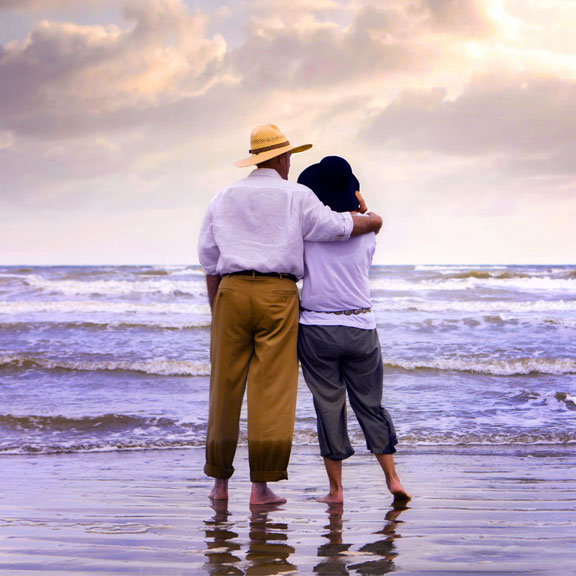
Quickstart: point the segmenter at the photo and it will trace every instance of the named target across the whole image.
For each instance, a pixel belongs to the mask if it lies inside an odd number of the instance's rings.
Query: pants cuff
[[[331,454],[333,453],[322,454],[322,457],[332,460],[337,461],[341,461],[346,459],[353,455],[356,452],[352,449],[350,449],[350,450],[342,454]]]
[[[395,445],[399,443],[396,436],[392,436],[389,441],[388,445],[386,447],[379,449],[374,449],[368,445],[367,447],[374,455],[393,454],[396,452]]]
[[[376,455],[381,455],[392,454],[396,453],[396,449],[392,446],[389,446],[388,448],[380,450],[371,450],[372,453]]]
[[[205,474],[208,476],[219,479],[229,479],[233,475],[234,471],[234,467],[228,468],[224,468],[216,466],[206,463],[204,469]]]
[[[250,470],[250,478],[251,482],[274,482],[288,479],[288,474],[286,470],[280,471],[256,471]]]

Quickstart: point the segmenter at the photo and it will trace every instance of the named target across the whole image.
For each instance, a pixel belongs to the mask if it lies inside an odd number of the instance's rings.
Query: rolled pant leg
[[[251,280],[255,287],[253,294],[254,346],[254,355],[251,360],[248,377],[248,433],[250,472],[252,482],[266,482],[287,479],[287,470],[292,445],[298,381],[297,342],[299,307],[297,286],[289,279],[257,278]]]
[[[306,383],[313,395],[314,402],[317,418],[318,439],[322,456],[334,460],[343,460],[355,453],[348,435],[346,405],[346,385],[341,376],[339,367],[342,348],[345,347],[345,339],[340,338],[343,327],[307,325],[300,325],[298,340],[298,352],[303,373]]]
[[[354,328],[346,328],[348,335],[348,341],[352,354],[343,356],[340,364],[342,376],[345,382],[351,406],[363,431],[368,449],[375,454],[391,454],[396,451],[394,447],[397,443],[396,431],[391,417],[387,410],[382,406],[383,366],[379,340],[377,330],[365,330]]]
[[[214,304],[211,333],[211,360],[212,364],[210,383],[209,418],[207,432],[205,473],[215,478],[228,479],[234,472],[233,463],[239,435],[239,423],[249,363],[253,353],[252,337],[250,323],[250,294],[236,278],[224,277],[221,282]]]

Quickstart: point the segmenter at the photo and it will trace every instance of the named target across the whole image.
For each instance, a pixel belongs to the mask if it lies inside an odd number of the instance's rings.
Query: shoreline
[[[497,444],[493,443],[461,444],[407,445],[400,439],[398,452],[394,456],[405,455],[416,455],[420,453],[431,454],[437,453],[442,454],[489,454],[497,450],[509,455],[520,455],[532,452],[546,451],[548,456],[557,452],[561,454],[566,452],[576,451],[576,441],[564,443],[543,443],[525,444],[517,443],[513,444],[507,443]],[[44,452],[0,452],[0,462],[5,458],[35,458],[64,456],[101,455],[123,454],[157,452],[201,452],[203,457],[204,446],[196,446],[192,446],[115,448]],[[293,453],[297,451],[310,452],[312,456],[315,451],[320,456],[316,445],[308,444],[293,444]],[[350,459],[360,456],[369,458],[370,454],[366,448],[355,445],[356,452]],[[238,443],[238,451],[247,449],[247,444]]]
[[[336,508],[315,502],[328,488],[317,447],[294,446],[288,479],[273,486],[289,502],[277,507],[249,507],[247,449],[239,446],[228,504],[211,504],[206,496],[212,483],[203,473],[203,448],[43,455],[10,455],[0,475],[0,574],[116,574],[185,575],[210,574],[382,574],[394,571],[397,575],[484,574],[520,573],[538,575],[575,574],[576,514],[576,446],[511,446],[469,447],[402,447],[395,456],[400,477],[413,498],[404,509],[394,508],[376,459],[362,450],[344,462],[345,504]]]

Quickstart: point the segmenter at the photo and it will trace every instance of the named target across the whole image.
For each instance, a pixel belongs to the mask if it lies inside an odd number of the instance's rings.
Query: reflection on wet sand
[[[215,514],[208,520],[204,521],[207,548],[205,555],[207,560],[203,567],[207,573],[214,576],[232,575],[263,576],[297,572],[296,566],[287,561],[289,557],[296,550],[285,542],[288,540],[288,523],[271,522],[267,514],[278,509],[277,505],[250,506],[251,514],[249,522],[249,543],[245,554],[241,551],[242,545],[238,540],[239,534],[233,530],[235,524],[228,518],[232,515],[228,510],[228,501],[213,501],[212,506]]]
[[[205,538],[208,549],[205,553],[207,560],[204,566],[208,573],[215,576],[226,575],[244,574],[243,570],[233,565],[236,563],[241,563],[241,558],[234,554],[240,552],[241,545],[233,540],[238,538],[238,534],[231,529],[234,525],[229,519],[228,502],[213,500],[212,507],[214,511],[214,516],[209,520],[204,521],[206,527],[205,534]]]
[[[250,530],[249,534],[250,540],[246,558],[249,562],[246,572],[247,576],[263,576],[297,571],[297,567],[288,561],[289,556],[295,552],[294,548],[286,543],[288,539],[288,524],[284,523],[272,522],[268,517],[269,512],[278,509],[278,505],[262,505],[260,506],[251,506]]]
[[[329,505],[327,509],[328,517],[328,524],[324,527],[328,532],[321,535],[329,541],[319,546],[317,555],[326,559],[315,566],[314,572],[323,575],[335,574],[333,575],[349,574],[346,565],[346,558],[341,554],[348,551],[352,544],[342,543],[343,511],[343,503]]]
[[[360,553],[376,557],[375,559],[353,564],[355,555],[347,556],[352,544],[343,542],[343,504],[332,504],[327,509],[329,523],[324,527],[329,531],[322,536],[329,541],[318,548],[318,556],[325,559],[314,567],[314,572],[321,575],[349,575],[352,569],[354,574],[385,574],[395,570],[394,562],[398,554],[393,540],[401,536],[396,532],[398,525],[403,522],[397,519],[403,511],[407,509],[406,504],[398,504],[386,514],[385,519],[386,523],[383,529],[373,534],[384,536],[373,542],[365,544],[359,549]]]
[[[226,501],[213,501],[212,508],[214,512],[210,519],[204,521],[206,546],[204,572],[213,576],[234,575],[269,576],[287,573],[298,574],[298,567],[288,560],[296,557],[295,548],[288,544],[290,534],[287,522],[277,522],[270,517],[270,513],[279,509],[279,505],[251,506],[249,518],[237,523],[233,522]],[[327,507],[328,521],[321,536],[324,541],[317,547],[316,556],[320,561],[314,566],[313,573],[323,575],[363,575],[386,574],[394,571],[398,551],[394,541],[401,536],[397,530],[402,521],[398,518],[408,507],[399,503],[386,513],[382,530],[373,532],[367,543],[359,544],[355,516],[345,517],[343,504],[334,504]]]

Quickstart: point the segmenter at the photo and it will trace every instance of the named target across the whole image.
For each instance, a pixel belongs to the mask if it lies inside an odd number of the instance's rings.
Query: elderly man
[[[210,203],[202,225],[198,248],[199,261],[206,275],[209,302],[212,310],[210,399],[206,446],[205,473],[215,479],[210,497],[216,500],[228,499],[228,480],[234,472],[233,463],[238,439],[240,414],[246,385],[248,389],[248,439],[250,474],[252,484],[250,504],[284,503],[285,499],[277,496],[266,483],[286,479],[294,426],[298,369],[296,348],[299,312],[299,300],[296,282],[303,274],[303,241],[347,241],[351,235],[378,232],[382,224],[381,218],[374,214],[364,217],[334,212],[326,206],[305,186],[288,182],[291,154],[308,150],[312,144],[293,146],[277,126],[268,124],[254,128],[250,141],[250,157],[235,163],[239,167],[257,166],[248,177],[222,190]]]

